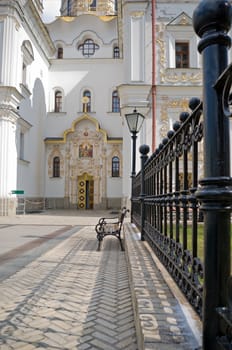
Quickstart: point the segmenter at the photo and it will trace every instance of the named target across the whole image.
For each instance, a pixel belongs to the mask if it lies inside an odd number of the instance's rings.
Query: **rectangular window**
[[[24,133],[21,132],[20,135],[20,153],[19,155],[21,160],[25,159],[24,158]]]
[[[189,43],[187,42],[176,42],[175,45],[175,50],[176,64],[176,68],[189,68]]]

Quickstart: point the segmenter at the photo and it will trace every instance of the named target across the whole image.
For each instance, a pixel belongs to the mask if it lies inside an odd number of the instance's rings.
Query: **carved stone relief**
[[[74,130],[66,134],[66,143],[61,145],[57,144],[49,145],[48,168],[49,176],[52,176],[53,157],[59,156],[62,164],[62,174],[65,178],[65,196],[71,205],[77,205],[78,199],[78,180],[82,176],[88,175],[89,177],[93,178],[94,184],[94,205],[101,204],[102,198],[105,198],[107,194],[106,190],[107,178],[109,175],[111,168],[111,160],[113,155],[119,156],[122,165],[121,144],[108,143],[106,139],[105,134],[96,128],[96,124],[87,119],[76,123]]]

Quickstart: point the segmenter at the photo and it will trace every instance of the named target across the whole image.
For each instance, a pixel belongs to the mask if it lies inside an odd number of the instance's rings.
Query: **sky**
[[[61,4],[61,0],[44,0],[43,3],[44,11],[42,16],[45,23],[49,23],[55,20],[56,16],[59,16],[60,14],[59,9],[60,11]]]

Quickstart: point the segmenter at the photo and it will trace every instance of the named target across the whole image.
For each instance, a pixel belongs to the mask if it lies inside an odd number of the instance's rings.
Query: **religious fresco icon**
[[[79,146],[79,158],[92,158],[93,156],[93,145],[85,143]]]

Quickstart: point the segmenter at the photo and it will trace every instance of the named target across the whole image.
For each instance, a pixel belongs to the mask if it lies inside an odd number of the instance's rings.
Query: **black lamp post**
[[[136,107],[133,112],[129,114],[125,114],[125,118],[126,118],[129,130],[131,134],[132,140],[132,159],[131,184],[131,200],[133,196],[133,180],[136,174],[136,144],[137,134],[140,130],[142,126],[143,122],[145,118],[141,113],[137,112]],[[132,205],[131,207],[131,219],[132,217]]]

